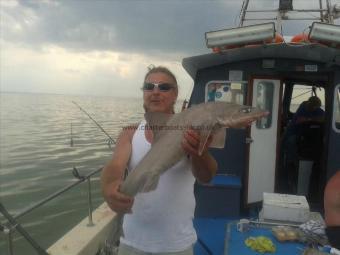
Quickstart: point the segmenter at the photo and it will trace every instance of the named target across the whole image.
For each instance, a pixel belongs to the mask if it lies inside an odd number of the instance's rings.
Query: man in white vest
[[[153,134],[151,130],[145,127],[146,123],[142,122],[130,128],[124,128],[119,136],[112,159],[103,170],[101,178],[102,191],[105,199],[112,210],[118,213],[125,213],[123,226],[124,236],[120,240],[119,255],[141,255],[145,254],[180,255],[193,255],[193,245],[197,239],[192,220],[194,216],[195,202],[193,191],[195,179],[203,183],[209,182],[217,171],[217,163],[208,151],[209,141],[200,157],[198,153],[199,142],[199,134],[193,130],[189,130],[183,135],[182,148],[188,155],[161,176],[156,190],[146,193],[139,193],[134,199],[119,192],[119,187],[123,180],[124,172],[126,168],[132,171],[139,162],[150,149],[153,139]],[[143,93],[144,109],[148,112],[160,112],[173,114],[178,94],[177,80],[171,71],[164,67],[154,67],[148,71],[144,78]]]

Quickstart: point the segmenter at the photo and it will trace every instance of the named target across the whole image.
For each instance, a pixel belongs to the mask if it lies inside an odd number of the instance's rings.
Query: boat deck
[[[227,228],[228,224],[233,222],[237,219],[215,218],[196,218],[194,221],[194,225],[196,229],[199,240],[194,247],[194,255],[240,255],[238,254],[246,255],[255,255],[260,253],[252,250],[245,245],[244,242],[248,237],[253,236],[251,237],[264,236],[270,238],[276,246],[276,252],[270,254],[285,255],[299,255],[305,247],[303,244],[295,242],[285,242],[283,243],[276,240],[270,229],[262,228],[252,228],[247,232],[239,232],[236,228],[236,224],[231,225],[230,239],[228,243],[229,247],[225,248]]]

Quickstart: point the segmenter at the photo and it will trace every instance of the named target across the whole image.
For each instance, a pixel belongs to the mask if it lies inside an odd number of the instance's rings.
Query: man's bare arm
[[[211,180],[215,175],[217,171],[217,163],[213,157],[212,157],[208,151],[207,151],[200,156],[192,156],[193,172],[193,174],[198,181],[202,183],[207,183],[211,181]]]
[[[328,226],[340,226],[340,170],[338,170],[336,174],[330,179],[326,186],[324,194],[325,219],[327,227]]]
[[[135,129],[134,127],[128,127],[123,129],[123,130],[119,136],[112,158],[107,164],[104,168],[101,175],[101,187],[103,196],[110,208],[116,212],[121,213],[125,213],[130,211],[133,203],[133,198],[127,196],[119,192],[119,187],[123,180],[124,174],[126,168],[131,154],[132,148],[131,142]]]
[[[208,183],[215,175],[217,171],[217,163],[215,159],[211,156],[208,150],[208,147],[211,142],[211,136],[209,139],[203,150],[202,156],[198,154],[198,149],[200,141],[198,132],[192,130],[188,130],[184,135],[184,138],[182,144],[183,149],[190,155],[192,162],[193,168],[192,170],[193,174],[198,181],[204,183]]]

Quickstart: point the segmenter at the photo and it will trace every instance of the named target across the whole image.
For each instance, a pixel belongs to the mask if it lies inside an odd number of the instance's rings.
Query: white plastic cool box
[[[284,194],[272,193],[263,193],[263,203],[262,216],[264,220],[266,219],[273,220],[294,222],[298,222],[300,223],[308,221],[310,214],[309,204],[304,196],[300,196]]]

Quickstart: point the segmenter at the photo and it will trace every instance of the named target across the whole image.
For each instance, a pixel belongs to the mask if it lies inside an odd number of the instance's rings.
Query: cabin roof
[[[257,46],[232,49],[226,51],[222,53],[212,53],[196,56],[185,58],[181,61],[184,68],[194,80],[198,70],[211,67],[235,62],[239,62],[248,60],[268,58],[273,59],[291,59],[312,61],[324,63],[328,63],[331,65],[335,65],[340,66],[340,49],[331,48],[320,44],[297,45],[287,44],[273,44],[269,45],[261,45]]]

